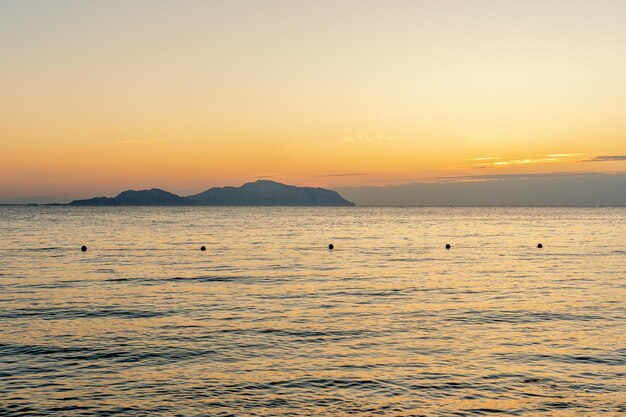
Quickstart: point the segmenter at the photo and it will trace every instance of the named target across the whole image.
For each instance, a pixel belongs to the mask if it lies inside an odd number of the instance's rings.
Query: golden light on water
[[[623,347],[626,342],[623,273],[626,263],[623,230],[626,218],[623,208],[276,208],[142,207],[136,208],[0,207],[0,226],[11,238],[0,241],[1,285],[0,335],[2,411],[22,407],[43,412],[62,406],[70,413],[88,407],[102,411],[195,414],[199,413],[345,415],[481,414],[488,408],[494,414],[575,416],[592,409],[594,415],[619,415],[624,404]],[[79,243],[86,243],[90,250],[81,253]]]

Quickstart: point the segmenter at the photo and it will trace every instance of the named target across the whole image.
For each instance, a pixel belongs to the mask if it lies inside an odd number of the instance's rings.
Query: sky
[[[116,194],[125,189],[162,188],[186,196],[214,186],[236,185],[262,178],[293,184],[359,190],[400,187],[414,183],[487,181],[553,173],[626,173],[626,1],[599,0],[485,1],[474,0],[400,1],[158,1],[42,1],[0,0],[0,202],[43,198],[59,200]]]

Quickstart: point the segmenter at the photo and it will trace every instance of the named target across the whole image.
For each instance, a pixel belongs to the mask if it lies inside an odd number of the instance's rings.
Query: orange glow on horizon
[[[131,5],[76,3],[54,14],[17,3],[0,5],[0,24],[5,33],[0,39],[0,60],[11,64],[0,67],[0,198],[38,195],[83,197],[114,194],[124,189],[158,187],[182,194],[198,192],[212,186],[237,185],[263,177],[291,184],[334,187],[396,184],[448,176],[556,172],[626,172],[626,100],[626,29],[621,18],[626,12],[624,2],[575,3],[559,0],[546,4],[459,2],[454,10],[436,2],[398,2],[396,7],[347,1],[329,15],[325,4],[251,4],[244,9],[225,3],[154,4],[140,1]]]

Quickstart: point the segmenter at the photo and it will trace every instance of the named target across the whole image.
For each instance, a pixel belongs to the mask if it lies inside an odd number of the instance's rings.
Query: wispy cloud
[[[166,140],[165,138],[155,137],[154,138],[136,139],[120,140],[115,142],[115,143],[128,145],[150,145],[159,144],[165,142]]]
[[[370,173],[336,173],[334,174],[326,174],[316,175],[316,177],[340,177],[359,176],[364,176],[373,175]]]
[[[609,173],[586,172],[554,172],[550,173],[533,173],[511,174],[495,174],[475,175],[445,176],[434,178],[435,181],[448,182],[482,181],[494,181],[516,179],[523,179],[554,178],[578,176],[612,175]]]
[[[541,164],[564,162],[568,162],[575,158],[585,154],[577,153],[559,153],[557,154],[550,154],[531,157],[527,158],[511,159],[506,159],[487,157],[472,158],[471,161],[480,162],[476,165],[472,168],[494,168],[510,166]]]
[[[542,158],[534,158],[518,159],[498,161],[492,163],[491,165],[496,166],[522,165],[535,164],[541,163],[556,162],[562,160],[562,158],[550,157],[546,157]]]
[[[550,154],[546,155],[549,157],[560,158],[566,158],[577,157],[583,155],[582,153],[560,153],[558,154]]]
[[[598,156],[585,160],[581,161],[584,162],[599,162],[620,161],[626,161],[626,155],[604,155],[602,156]]]

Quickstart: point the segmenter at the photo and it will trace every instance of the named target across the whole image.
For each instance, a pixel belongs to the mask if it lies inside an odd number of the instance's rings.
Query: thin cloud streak
[[[624,174],[625,172],[610,173],[592,172],[554,172],[550,173],[531,173],[509,174],[495,174],[473,175],[447,176],[437,177],[433,179],[434,181],[451,182],[458,182],[474,180],[483,181],[496,181],[514,179],[528,179],[574,177],[579,176],[596,176],[605,175]]]
[[[546,155],[549,157],[560,158],[568,158],[580,156],[585,154],[579,153],[560,153],[558,154],[550,154]]]
[[[593,158],[581,161],[582,162],[601,162],[622,161],[626,161],[626,155],[604,155],[602,156],[597,156]]]
[[[477,169],[494,168],[512,166],[541,164],[565,162],[571,162],[573,157],[578,157],[585,154],[577,153],[561,153],[557,154],[549,154],[535,157],[503,160],[499,158],[494,158],[482,157],[470,159],[471,161],[484,162],[473,166],[472,168]]]
[[[530,158],[526,159],[517,159],[513,160],[499,161],[492,163],[492,165],[497,166],[520,165],[534,164],[541,163],[552,162],[556,162],[562,160],[561,158],[539,158],[535,159]]]

